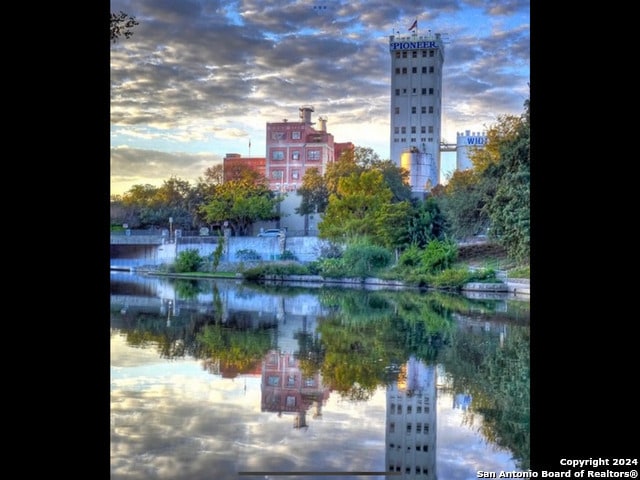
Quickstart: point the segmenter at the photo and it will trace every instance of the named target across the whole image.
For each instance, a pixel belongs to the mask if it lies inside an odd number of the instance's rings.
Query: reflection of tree
[[[469,392],[473,399],[470,415],[474,412],[481,414],[484,419],[481,432],[490,441],[512,452],[518,467],[524,470],[529,469],[530,425],[530,349],[529,328],[511,325],[502,343],[498,334],[488,332],[474,333],[459,331],[452,338],[451,347],[440,357],[446,371],[451,375],[453,392]]]
[[[325,352],[323,343],[319,337],[318,333],[305,332],[297,332],[294,337],[298,340],[299,349],[294,356],[299,360],[300,370],[307,376],[311,376],[320,371],[324,358],[324,354]]]
[[[202,357],[217,360],[223,367],[235,370],[239,372],[247,372],[260,363],[271,347],[271,336],[268,329],[244,329],[240,330],[218,324],[206,326],[197,336],[197,341],[203,346]]]
[[[197,280],[181,279],[171,279],[171,283],[173,284],[177,297],[183,299],[194,299],[197,295],[203,291],[201,284]]]

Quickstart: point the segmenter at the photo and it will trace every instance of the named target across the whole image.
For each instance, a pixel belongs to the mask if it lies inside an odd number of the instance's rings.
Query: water
[[[232,280],[185,281],[112,272],[111,281],[111,479],[214,479],[301,478],[466,480],[478,478],[477,471],[522,471],[529,467],[529,301],[500,296],[493,299],[474,299],[435,292],[397,291],[372,291],[344,288],[259,287]]]

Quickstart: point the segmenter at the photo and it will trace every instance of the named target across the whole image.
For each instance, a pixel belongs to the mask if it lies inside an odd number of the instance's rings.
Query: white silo
[[[420,152],[416,147],[405,151],[401,155],[401,159],[400,166],[409,172],[409,180],[412,192],[415,194],[424,194],[429,192],[432,188],[438,184],[439,175],[438,166],[435,158],[429,153]]]

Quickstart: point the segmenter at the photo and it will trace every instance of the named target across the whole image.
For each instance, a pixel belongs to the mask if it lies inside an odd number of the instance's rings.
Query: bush
[[[239,260],[244,261],[257,261],[261,260],[261,257],[255,250],[251,249],[243,249],[236,252],[236,256]]]
[[[451,267],[456,259],[458,251],[456,243],[450,240],[441,241],[437,240],[432,240],[427,245],[422,254],[421,265],[430,273],[435,273],[440,272]]]
[[[179,253],[177,257],[174,265],[176,273],[184,273],[197,272],[203,260],[196,249],[188,249]]]
[[[469,273],[467,269],[460,268],[456,269],[446,269],[436,275],[433,275],[430,280],[430,284],[437,288],[461,289],[463,285],[469,281]]]

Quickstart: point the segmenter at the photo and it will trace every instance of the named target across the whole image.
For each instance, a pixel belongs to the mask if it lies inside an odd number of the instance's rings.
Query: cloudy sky
[[[238,153],[244,156],[266,156],[266,122],[297,121],[300,105],[313,106],[312,122],[320,116],[327,118],[327,129],[338,142],[352,142],[357,146],[372,148],[383,159],[389,158],[390,57],[387,38],[396,31],[405,34],[414,20],[418,19],[418,33],[441,33],[446,40],[443,86],[443,140],[455,144],[457,132],[486,130],[502,115],[520,115],[529,92],[530,23],[529,0],[436,0],[430,1],[394,0],[111,0],[111,12],[125,11],[139,22],[131,39],[122,38],[111,46],[111,194],[122,194],[138,183],[159,186],[172,176],[195,183],[208,167],[221,162],[226,153]],[[452,157],[443,158],[442,179],[453,169]]]

